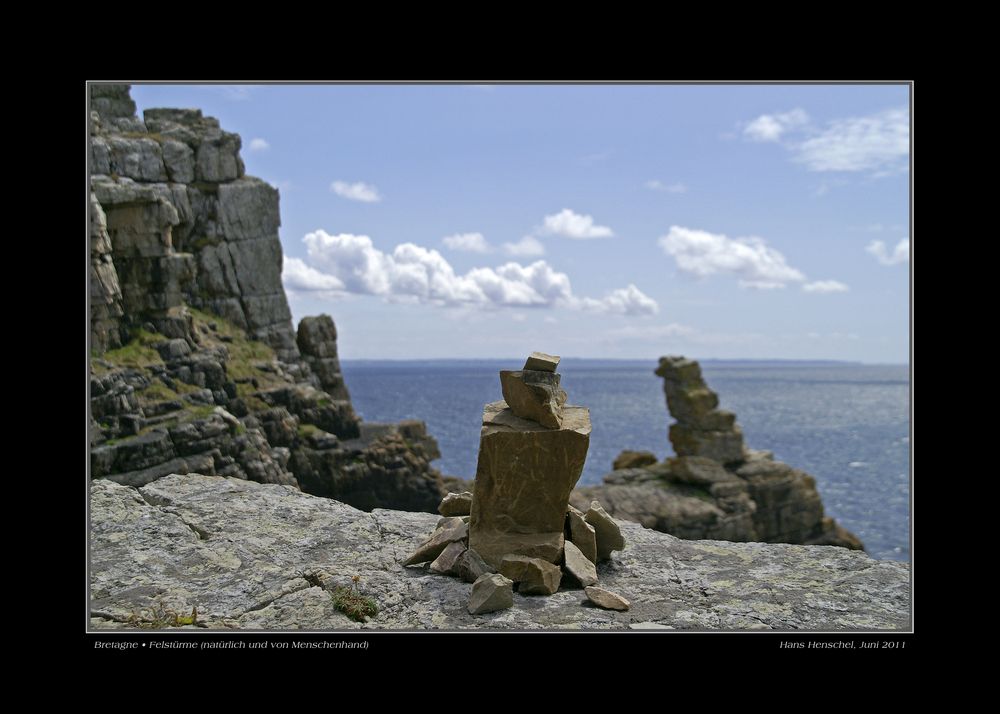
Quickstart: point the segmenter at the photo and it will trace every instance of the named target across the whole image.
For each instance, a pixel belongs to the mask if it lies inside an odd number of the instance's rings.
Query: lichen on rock
[[[158,603],[185,616],[197,607],[199,628],[332,630],[367,629],[618,629],[659,627],[681,630],[754,630],[802,631],[903,630],[910,628],[909,564],[874,560],[861,552],[838,548],[775,544],[683,540],[619,520],[626,547],[598,566],[599,586],[631,601],[630,610],[618,612],[583,605],[587,598],[583,590],[567,588],[545,597],[512,594],[512,607],[493,615],[471,615],[467,609],[471,585],[459,578],[441,576],[421,567],[406,568],[399,562],[435,528],[436,514],[376,509],[369,514],[334,500],[312,496],[288,486],[192,474],[167,476],[137,489],[99,478],[91,483],[90,521],[91,525],[90,602],[92,628],[127,628],[130,615]],[[337,587],[351,586],[353,576],[360,576],[359,593],[377,603],[378,614],[361,624],[335,609],[330,593]]]

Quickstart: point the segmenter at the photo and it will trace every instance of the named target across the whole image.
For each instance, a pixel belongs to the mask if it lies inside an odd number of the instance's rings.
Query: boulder
[[[485,405],[475,488],[470,524],[470,544],[492,567],[498,567],[504,555],[519,554],[555,562],[561,557],[568,497],[581,474],[589,445],[591,427],[588,408],[573,406],[564,406],[562,428],[551,429],[518,417],[501,401]]]
[[[551,595],[557,591],[561,580],[561,572],[558,566],[538,558],[531,558],[519,555],[505,555],[499,569],[500,573],[518,584],[518,592],[523,595]]]
[[[475,550],[469,548],[464,551],[457,561],[455,568],[455,573],[465,582],[473,583],[482,575],[495,572],[479,555]]]
[[[465,491],[460,493],[448,493],[438,507],[438,512],[443,516],[465,516],[471,514],[472,498],[472,492]]]
[[[469,613],[475,615],[488,613],[513,607],[512,581],[500,574],[484,574],[474,582],[467,607]]]
[[[552,429],[559,429],[562,424],[562,407],[567,397],[566,393],[559,387],[560,375],[553,372],[524,370],[520,371],[510,371],[504,370],[499,372],[504,399],[510,409],[516,416],[533,421]]]
[[[742,432],[739,427],[735,425],[730,431],[708,431],[692,428],[679,423],[669,426],[669,439],[676,453],[680,456],[702,456],[724,464],[738,464],[744,460],[744,448]]]
[[[615,459],[613,463],[613,470],[637,468],[657,463],[657,459],[656,455],[649,451],[639,451],[623,450]]]

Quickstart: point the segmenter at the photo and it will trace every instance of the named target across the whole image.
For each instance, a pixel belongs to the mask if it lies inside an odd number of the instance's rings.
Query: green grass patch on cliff
[[[188,307],[193,317],[196,327],[200,331],[201,324],[209,328],[209,337],[225,336],[233,341],[225,343],[232,358],[244,360],[254,359],[264,361],[270,361],[276,358],[272,348],[261,342],[250,339],[245,331],[221,317],[198,309]],[[214,330],[210,328],[214,324]]]
[[[158,380],[136,393],[141,402],[148,403],[163,401],[170,401],[179,399],[179,395],[177,391],[171,389]]]
[[[276,359],[274,349],[262,342],[250,339],[245,331],[220,317],[197,309],[189,308],[199,335],[210,342],[215,342],[226,347],[229,357],[225,365],[227,376],[237,382],[238,394],[246,400],[259,390],[282,385],[286,383],[274,373],[262,368]],[[200,329],[203,325],[209,329],[207,334]],[[252,379],[256,381],[256,387],[248,381]],[[257,409],[248,402],[250,409]]]
[[[237,396],[240,397],[251,411],[262,411],[272,408],[268,404],[261,399],[257,394],[259,390],[251,384],[246,382],[241,382],[236,384]]]
[[[201,405],[189,407],[185,411],[197,419],[207,418],[213,414],[217,406],[213,404]]]
[[[174,391],[182,395],[199,391],[203,388],[193,384],[189,384],[178,379],[174,379]]]
[[[139,328],[132,332],[130,341],[126,344],[119,348],[105,352],[102,356],[104,360],[120,367],[144,367],[153,364],[162,364],[162,360],[157,352],[150,345],[167,339],[162,335]]]
[[[323,431],[314,425],[306,423],[300,423],[297,429],[298,436],[303,439],[321,434]]]

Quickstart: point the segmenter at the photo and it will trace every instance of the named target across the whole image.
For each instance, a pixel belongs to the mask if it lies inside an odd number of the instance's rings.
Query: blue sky
[[[651,358],[674,353],[700,358],[836,359],[905,363],[909,353],[909,87],[902,85],[835,86],[551,85],[223,86],[133,85],[132,95],[139,107],[197,107],[242,137],[246,170],[280,188],[286,287],[295,319],[325,311],[335,317],[343,358],[508,358],[539,350],[572,357]]]

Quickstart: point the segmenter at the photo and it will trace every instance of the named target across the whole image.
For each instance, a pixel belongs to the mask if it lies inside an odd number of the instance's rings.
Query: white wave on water
[[[847,464],[851,468],[863,468],[869,465],[867,462],[859,461],[854,461]]]

